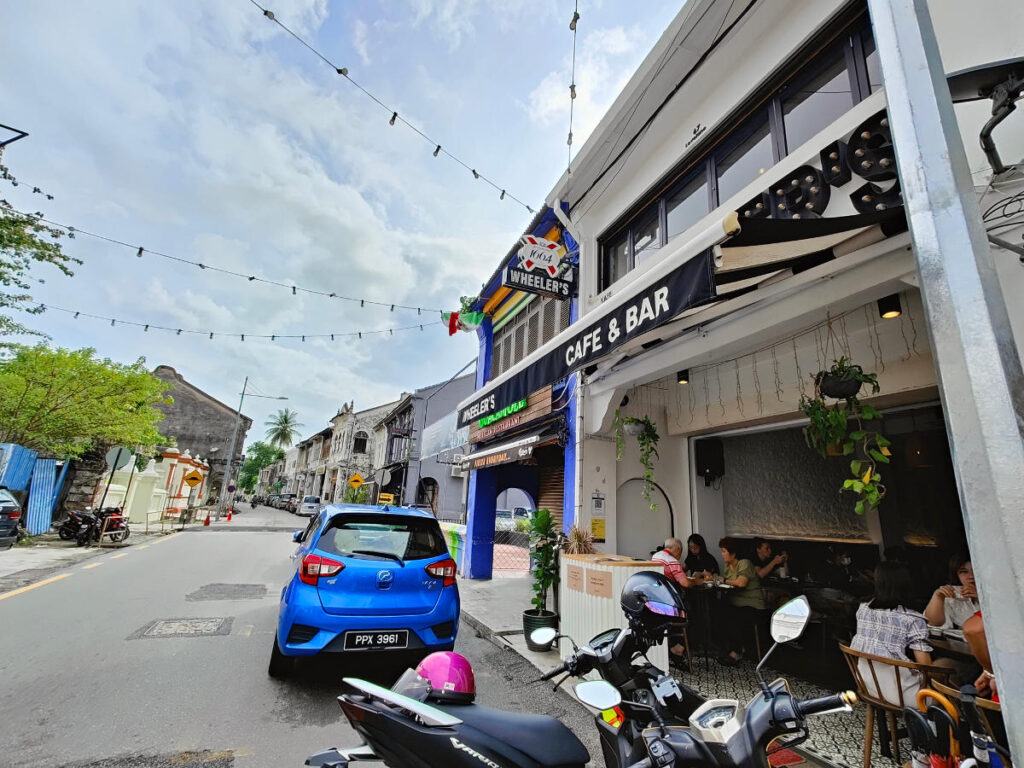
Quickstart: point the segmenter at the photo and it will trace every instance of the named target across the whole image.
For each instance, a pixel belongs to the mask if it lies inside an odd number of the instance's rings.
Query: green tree
[[[26,305],[33,301],[29,291],[31,279],[41,283],[46,282],[41,278],[32,278],[29,274],[34,264],[52,264],[67,276],[73,276],[69,265],[83,262],[63,253],[59,240],[65,233],[60,229],[46,225],[41,220],[41,215],[26,215],[18,212],[5,200],[0,200],[0,335],[42,335],[16,321],[4,312],[9,309],[19,309],[34,314],[41,312],[42,308],[30,308]]]
[[[266,437],[271,446],[287,448],[294,442],[299,430],[303,425],[297,421],[297,412],[286,408],[279,411],[270,419],[264,423],[268,427]]]
[[[171,442],[159,433],[156,425],[164,416],[154,405],[173,402],[163,394],[169,385],[149,373],[142,357],[129,366],[97,358],[93,349],[68,350],[40,344],[36,346],[13,345],[9,359],[0,360],[0,442],[10,442],[63,456],[77,457],[90,448],[118,444],[143,450]]]
[[[362,485],[357,489],[346,483],[344,488],[342,502],[344,503],[359,504],[366,504],[368,497],[368,490],[365,484]]]
[[[260,471],[284,457],[284,451],[261,441],[257,441],[246,448],[246,459],[242,466],[239,476],[239,484],[246,493],[252,493],[255,488]]]

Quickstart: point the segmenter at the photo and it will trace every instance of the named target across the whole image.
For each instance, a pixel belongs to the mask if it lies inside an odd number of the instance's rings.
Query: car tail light
[[[443,579],[443,586],[450,586],[456,584],[456,573],[457,567],[455,561],[448,557],[447,559],[428,565],[425,569],[429,575],[436,578]]]
[[[20,519],[21,515],[20,511],[12,511],[7,513],[7,517],[12,520],[16,520]]]
[[[301,582],[317,586],[318,578],[335,576],[345,568],[344,564],[315,554],[308,554],[303,558],[299,573]]]

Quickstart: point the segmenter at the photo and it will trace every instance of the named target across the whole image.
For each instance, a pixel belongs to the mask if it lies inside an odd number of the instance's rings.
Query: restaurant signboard
[[[537,419],[552,413],[552,386],[546,386],[480,419],[469,427],[469,443],[474,444],[488,440],[496,436],[520,427],[529,425]]]
[[[505,267],[502,277],[502,283],[504,287],[563,300],[571,298],[574,291],[574,271],[572,265],[562,263],[564,248],[560,243],[528,234],[521,239],[522,244],[514,259]]]
[[[464,456],[461,461],[461,471],[477,470],[523,460],[532,456],[534,449],[540,440],[540,431],[495,447]]]

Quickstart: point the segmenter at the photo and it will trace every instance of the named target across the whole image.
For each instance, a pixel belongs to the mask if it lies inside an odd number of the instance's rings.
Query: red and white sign
[[[519,251],[520,265],[526,271],[537,269],[547,272],[550,277],[554,277],[557,273],[557,268],[560,261],[563,249],[559,243],[530,235],[521,238],[522,247]]]

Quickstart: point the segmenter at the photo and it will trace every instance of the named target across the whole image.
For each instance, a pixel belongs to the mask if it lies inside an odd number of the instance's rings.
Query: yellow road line
[[[141,545],[136,548],[142,551],[150,546],[147,544],[145,545]]]
[[[168,540],[175,538],[181,534],[179,533],[174,533],[169,535],[155,541],[151,543],[154,546],[158,544],[166,542]]]
[[[115,555],[108,559],[117,559],[125,556],[129,553],[120,553]]]
[[[14,596],[63,579],[68,577],[72,574],[64,573],[35,583],[30,585],[7,592],[0,595],[0,601]]]
[[[90,564],[83,567],[83,570],[88,569],[90,569],[101,566],[104,563],[101,561],[99,562],[95,562]]]

